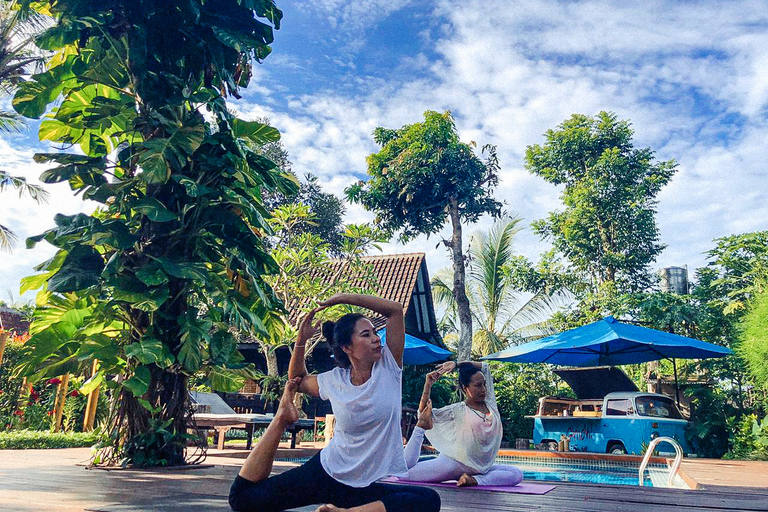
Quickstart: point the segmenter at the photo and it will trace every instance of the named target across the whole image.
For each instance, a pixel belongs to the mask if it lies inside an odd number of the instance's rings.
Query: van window
[[[625,416],[633,413],[631,405],[630,400],[626,399],[615,399],[611,400],[608,400],[607,404],[606,413],[607,416]]]
[[[639,415],[645,416],[674,419],[683,419],[673,400],[665,397],[658,397],[642,396],[636,398],[636,404]]]

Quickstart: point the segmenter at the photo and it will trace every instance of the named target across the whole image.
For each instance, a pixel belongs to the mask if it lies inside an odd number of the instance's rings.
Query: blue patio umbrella
[[[512,347],[482,358],[492,360],[526,363],[547,363],[574,366],[595,366],[632,364],[668,358],[701,359],[726,356],[733,353],[730,349],[691,338],[645,327],[620,322],[610,316],[599,321],[521,345]]]
[[[677,393],[677,375],[675,358],[700,359],[722,357],[733,353],[730,349],[691,338],[645,327],[620,322],[610,315],[599,321],[543,338],[523,345],[515,346],[485,357],[483,359],[523,363],[547,363],[580,367],[631,364],[663,359],[672,359]]]
[[[418,365],[447,360],[452,354],[452,352],[427,342],[408,334],[405,334],[404,364],[411,365]],[[380,329],[377,334],[381,337],[382,343],[386,343],[386,329]]]

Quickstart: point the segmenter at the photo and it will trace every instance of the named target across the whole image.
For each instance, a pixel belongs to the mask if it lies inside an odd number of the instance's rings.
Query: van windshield
[[[674,419],[683,419],[678,409],[675,404],[671,399],[662,397],[656,397],[642,396],[635,399],[638,414],[644,416],[656,417]]]

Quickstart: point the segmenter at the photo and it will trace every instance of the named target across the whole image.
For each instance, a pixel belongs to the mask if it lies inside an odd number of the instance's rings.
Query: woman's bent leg
[[[237,477],[231,488],[229,496],[229,503],[234,512],[277,512],[289,509],[308,505],[328,502],[329,495],[335,487],[341,485],[330,477],[321,466],[319,453],[303,465],[292,469],[278,475],[256,482],[249,481],[241,476]]]
[[[514,466],[499,464],[494,464],[488,473],[482,474],[474,475],[475,480],[477,481],[478,485],[501,486],[513,486],[519,484],[523,479],[523,471]]]
[[[465,472],[465,468],[461,464],[446,456],[440,454],[434,459],[419,462],[414,466],[409,469],[407,479],[412,481],[431,482],[439,482],[457,479]]]

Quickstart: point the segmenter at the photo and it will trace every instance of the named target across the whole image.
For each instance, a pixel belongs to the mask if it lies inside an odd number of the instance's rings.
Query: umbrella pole
[[[673,365],[673,369],[675,382],[675,393],[676,403],[679,408],[680,405],[679,394],[678,377],[676,365],[676,362],[674,358],[670,358]]]

